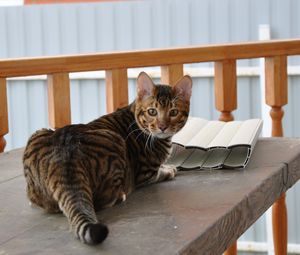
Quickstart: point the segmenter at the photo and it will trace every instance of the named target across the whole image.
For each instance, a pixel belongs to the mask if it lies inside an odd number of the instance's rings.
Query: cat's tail
[[[108,234],[108,230],[107,226],[99,222],[98,221],[96,215],[91,197],[85,190],[80,191],[77,186],[77,190],[67,191],[61,191],[60,198],[61,199],[57,199],[60,208],[67,217],[72,228],[77,238],[84,243],[93,245],[98,244],[105,240]]]

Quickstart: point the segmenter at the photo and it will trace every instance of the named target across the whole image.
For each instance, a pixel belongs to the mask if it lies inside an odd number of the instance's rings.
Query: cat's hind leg
[[[57,213],[61,212],[56,201],[49,195],[44,191],[40,185],[37,185],[36,182],[35,177],[33,177],[29,168],[25,167],[24,169],[27,186],[26,191],[27,189],[27,197],[29,198],[31,207],[37,207],[42,208],[48,212],[49,213]]]

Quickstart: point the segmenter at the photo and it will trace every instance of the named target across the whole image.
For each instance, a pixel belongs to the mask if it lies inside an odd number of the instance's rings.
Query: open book
[[[233,121],[229,122],[215,121],[210,121],[200,118],[190,117],[183,129],[173,136],[173,149],[170,157],[167,163],[172,164],[179,168],[188,169],[199,168],[206,169],[229,168],[242,168],[246,166],[256,142],[262,127],[262,120],[258,119],[251,119],[244,121]]]

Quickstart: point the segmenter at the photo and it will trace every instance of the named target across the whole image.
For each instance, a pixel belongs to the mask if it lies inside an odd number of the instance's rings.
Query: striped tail
[[[98,222],[92,201],[86,193],[72,190],[74,192],[62,192],[61,197],[58,202],[60,208],[68,219],[70,224],[78,239],[84,243],[92,245],[98,244],[105,240],[108,234],[108,230],[107,226],[103,224]]]

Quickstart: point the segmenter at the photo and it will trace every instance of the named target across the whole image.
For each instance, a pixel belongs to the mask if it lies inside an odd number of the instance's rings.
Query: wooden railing
[[[104,53],[87,55],[66,56],[37,58],[0,60],[0,151],[4,150],[5,144],[4,135],[8,133],[8,115],[7,106],[6,79],[11,77],[47,74],[48,90],[49,123],[52,128],[58,128],[71,123],[70,94],[69,72],[76,72],[106,70],[107,111],[111,112],[120,107],[128,104],[128,87],[127,68],[161,66],[161,79],[163,83],[172,84],[183,75],[183,63],[215,62],[215,106],[221,112],[220,120],[229,121],[234,119],[232,113],[237,107],[237,92],[236,63],[237,59],[265,58],[266,104],[271,107],[270,115],[272,120],[272,136],[283,136],[282,122],[283,112],[282,108],[287,102],[287,56],[300,55],[300,40],[282,40],[278,41],[258,42],[179,48],[125,52]],[[273,206],[273,226],[275,250],[276,255],[287,254],[287,221],[285,199],[285,193],[278,200]],[[236,242],[224,254],[236,254]]]

